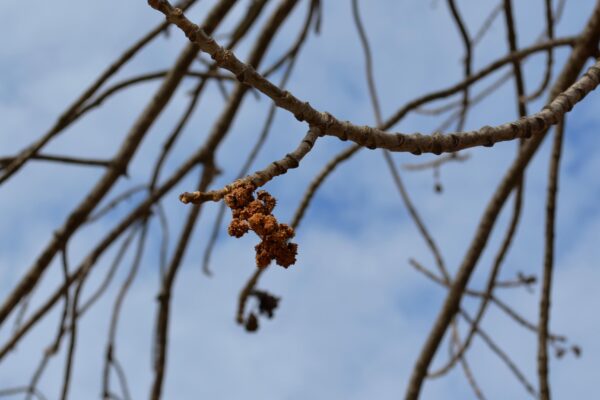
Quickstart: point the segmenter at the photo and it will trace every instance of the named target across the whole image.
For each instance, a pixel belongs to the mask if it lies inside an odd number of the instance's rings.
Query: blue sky
[[[176,283],[164,398],[265,399],[393,399],[401,397],[417,355],[446,293],[408,266],[409,257],[433,266],[432,258],[402,204],[379,151],[364,150],[338,169],[319,191],[298,232],[299,258],[291,269],[272,268],[259,285],[283,298],[273,320],[263,322],[257,335],[249,335],[233,322],[238,292],[254,269],[254,237],[235,240],[222,233],[213,257],[213,278],[208,278],[200,272],[201,258],[218,206],[210,203],[205,209]],[[163,18],[143,1],[70,2],[66,0],[21,2],[7,0],[0,3],[0,16],[4,16],[0,41],[0,156],[13,154],[40,135],[112,59]],[[550,358],[551,384],[556,398],[588,398],[597,388],[600,324],[593,314],[600,307],[599,274],[600,184],[598,93],[593,93],[568,116],[560,185],[556,268],[551,328],[582,347],[583,357]],[[451,85],[462,77],[462,46],[444,1],[366,1],[360,3],[374,56],[376,80],[384,117],[415,96]],[[55,229],[100,177],[102,171],[32,162],[0,189],[0,295],[5,295],[35,258]],[[435,195],[431,171],[403,173],[404,181],[452,271],[459,265],[488,199],[515,153],[515,143],[503,143],[492,148],[469,150],[469,162],[448,165],[441,171],[444,195]],[[363,125],[374,123],[365,82],[363,53],[352,21],[350,1],[324,1],[322,35],[312,35],[293,74],[289,90],[318,108]],[[147,397],[152,377],[150,348],[158,285],[158,259],[161,230],[154,221],[140,274],[126,300],[116,348],[135,399]],[[150,82],[121,93],[49,144],[47,152],[109,158],[158,85]],[[518,271],[539,275],[542,263],[545,196],[550,142],[546,142],[528,169],[523,219],[501,275],[503,279],[513,279]],[[102,362],[112,300],[127,271],[122,267],[104,299],[82,319],[71,394],[75,400],[100,397]],[[329,159],[349,144],[323,137],[300,167],[266,185],[279,200],[275,213],[282,222],[290,220],[307,184]],[[250,95],[216,157],[224,171],[213,187],[231,182],[242,164],[240,157],[255,141],[271,103]],[[186,92],[194,83],[186,81],[145,139],[130,168],[131,179],[121,181],[112,194],[149,179],[151,163],[187,101]],[[44,320],[0,366],[0,387],[26,384],[57,324],[58,310]],[[482,388],[490,399],[528,398],[502,363],[477,338],[467,358]],[[492,308],[482,326],[512,355],[531,382],[536,382],[535,355],[536,337]],[[202,141],[224,102],[212,84],[166,166],[165,177]],[[186,40],[175,28],[170,33],[145,50],[113,80],[168,67]],[[514,88],[511,80],[468,114],[467,129],[515,120]],[[307,128],[284,112],[278,112],[271,135],[253,168],[258,168],[294,149]],[[106,229],[111,228],[138,198],[76,235],[70,248],[71,265],[77,265]],[[543,30],[542,1],[515,2],[520,46],[532,44]],[[445,378],[426,383],[423,399],[465,399],[473,397],[459,368]],[[500,17],[475,51],[475,71],[506,52],[504,25]],[[577,34],[594,4],[593,0],[568,1],[556,36]],[[265,65],[276,59],[295,37],[307,8],[304,0],[271,46]],[[532,321],[537,319],[538,289],[533,294],[521,289],[499,290],[498,295]],[[177,201],[177,193],[193,188],[197,176],[190,176],[163,200],[175,236],[188,209]],[[504,210],[471,285],[481,288],[507,223],[508,213]],[[475,32],[496,1],[458,2],[471,32]],[[50,399],[58,397],[65,344],[40,383]],[[60,265],[54,261],[33,299],[33,308],[61,281]],[[400,132],[431,131],[440,122],[412,114],[396,127]],[[539,54],[525,65],[528,90],[538,85],[545,58]],[[96,268],[87,293],[102,279],[118,246],[113,246]],[[248,2],[241,0],[218,33],[227,33],[246,9]],[[214,1],[202,0],[188,15],[199,22]],[[432,159],[401,154],[393,156],[398,164]],[[244,41],[236,52],[244,59],[252,43]],[[2,344],[11,331],[11,320],[0,331]],[[434,364],[441,365],[448,351],[440,349]],[[560,66],[569,50],[559,49],[556,64]],[[474,88],[477,93],[500,74]],[[529,107],[533,113],[543,105],[539,101]],[[477,304],[466,301],[465,307],[473,311]],[[277,3],[272,1],[261,23]]]

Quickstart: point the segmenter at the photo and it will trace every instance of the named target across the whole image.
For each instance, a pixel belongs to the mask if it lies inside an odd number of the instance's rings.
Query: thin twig
[[[0,397],[12,396],[17,394],[24,393],[33,395],[40,400],[47,400],[47,397],[43,395],[43,393],[36,389],[32,390],[26,386],[22,386],[20,387],[16,387],[4,389],[0,389]]]
[[[164,78],[170,73],[167,69],[162,71],[152,72],[129,78],[114,84],[92,99],[91,99],[78,110],[76,116],[77,118],[81,118],[86,113],[102,105],[108,98],[117,93],[140,83],[144,83]],[[222,75],[209,71],[204,72],[200,71],[188,71],[183,74],[187,77],[199,78],[204,80],[209,79],[214,79],[218,81],[229,80],[227,81],[235,80],[235,77],[228,75]]]
[[[431,161],[420,163],[406,163],[402,164],[402,169],[409,171],[417,171],[440,167],[440,166],[449,162],[462,162],[467,160],[470,158],[470,154],[466,153],[452,153],[450,154],[442,155]]]
[[[118,206],[122,202],[130,198],[143,190],[147,189],[147,185],[137,185],[128,189],[111,200],[110,202],[90,216],[88,218],[86,222],[89,224],[96,221]]]
[[[540,299],[540,314],[538,344],[538,373],[540,389],[540,399],[545,400],[549,400],[550,396],[548,364],[548,338],[550,311],[552,279],[554,264],[555,228],[557,193],[558,189],[559,171],[565,122],[561,121],[557,127],[555,132],[549,168],[549,175],[547,191],[546,210],[545,244],[544,261]]]
[[[171,291],[179,268],[200,213],[201,209],[201,204],[190,208],[186,222],[182,230],[172,258],[161,282],[161,287],[159,295],[157,296],[159,307],[157,315],[155,349],[155,355],[153,365],[155,372],[151,395],[151,399],[156,400],[160,399],[164,379],[168,340],[168,330],[170,310]],[[209,162],[204,165],[198,186],[199,190],[206,190],[212,181],[215,175],[215,169],[213,164]]]
[[[99,299],[106,290],[112,281],[112,280],[134,237],[137,231],[137,227],[134,227],[121,245],[104,279],[96,290],[79,308],[77,314],[80,317]]]
[[[220,189],[206,192],[185,192],[180,195],[180,200],[185,204],[191,203],[195,204],[199,204],[206,201],[219,201],[227,194],[241,181],[246,181],[251,183],[256,187],[261,187],[275,177],[284,174],[290,169],[297,168],[303,158],[312,148],[315,142],[320,135],[320,130],[316,128],[311,128],[304,137],[297,148],[293,152],[289,153],[283,158],[277,161],[274,161],[265,168]]]
[[[31,155],[31,160],[46,161],[69,164],[75,165],[101,167],[110,167],[111,161],[87,158],[73,157],[57,155],[41,154],[37,154],[32,156]],[[0,170],[11,164],[18,157],[4,157],[0,159]]]
[[[525,101],[528,102],[532,101],[540,97],[548,87],[550,83],[552,75],[552,69],[554,61],[554,53],[553,49],[548,49],[547,52],[545,70],[543,78],[538,88],[534,92],[527,96]],[[545,0],[546,33],[546,38],[551,41],[554,37],[555,18],[553,14],[552,4],[552,0]],[[561,0],[561,5],[558,6],[560,11],[564,5],[564,0]]]
[[[130,270],[119,291],[114,304],[109,328],[108,339],[105,354],[105,360],[103,378],[102,393],[106,394],[110,392],[110,388],[109,373],[111,365],[115,362],[116,357],[115,350],[116,337],[121,310],[127,294],[136,276],[140,266],[146,241],[148,226],[148,221],[146,218],[142,223],[141,230],[135,255]]]
[[[454,21],[460,33],[465,51],[464,64],[464,78],[467,79],[471,76],[472,62],[472,43],[461,15],[455,3],[455,0],[447,0],[447,3],[450,9]],[[464,129],[467,112],[469,108],[469,86],[465,86],[463,90],[463,95],[462,106],[459,119],[456,130],[461,131]]]

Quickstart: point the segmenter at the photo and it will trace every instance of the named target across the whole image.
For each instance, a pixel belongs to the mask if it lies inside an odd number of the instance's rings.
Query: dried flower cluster
[[[275,310],[278,306],[280,299],[266,291],[255,290],[250,294],[257,298],[259,302],[259,312],[261,315],[265,315],[269,318],[273,318]]]
[[[242,180],[235,184],[231,190],[224,198],[226,205],[232,209],[232,220],[228,229],[229,235],[239,238],[250,230],[254,231],[261,239],[260,243],[255,246],[256,254],[256,263],[259,268],[265,268],[270,264],[271,260],[275,260],[277,264],[286,268],[295,263],[297,251],[297,244],[288,241],[295,235],[293,228],[286,224],[280,224],[272,214],[276,201],[267,191],[258,191],[255,199],[253,194],[255,187],[253,183]]]
[[[270,319],[274,316],[274,312],[278,305],[280,300],[281,299],[265,291],[255,290],[250,293],[250,295],[258,298],[258,314],[266,316]],[[250,312],[244,324],[245,328],[248,332],[254,332],[258,330],[259,326],[259,320],[257,314],[254,312]]]

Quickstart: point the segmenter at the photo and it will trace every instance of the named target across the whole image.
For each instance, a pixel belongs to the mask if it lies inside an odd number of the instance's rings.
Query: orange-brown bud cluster
[[[250,230],[254,231],[262,240],[255,248],[257,267],[262,268],[268,266],[271,260],[275,260],[277,264],[286,268],[295,263],[297,251],[297,244],[288,241],[294,236],[294,230],[288,224],[280,224],[272,214],[276,201],[267,191],[258,191],[255,199],[253,194],[255,187],[251,182],[241,181],[224,197],[225,202],[231,209],[233,218],[228,229],[229,236],[240,237]]]

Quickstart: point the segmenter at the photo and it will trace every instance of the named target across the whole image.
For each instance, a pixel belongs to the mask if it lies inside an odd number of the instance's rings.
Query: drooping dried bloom
[[[269,318],[273,318],[275,310],[278,306],[280,300],[281,299],[265,291],[256,290],[251,293],[259,300],[259,312],[261,315],[265,315]]]
[[[286,224],[280,224],[272,213],[277,201],[267,191],[258,191],[256,199],[253,194],[255,187],[252,183],[241,180],[233,188],[224,198],[225,202],[232,211],[232,220],[228,229],[229,235],[239,238],[252,229],[261,239],[260,243],[255,246],[257,267],[262,268],[267,267],[274,259],[277,264],[286,268],[295,263],[297,251],[297,244],[288,241],[295,236],[293,228]]]

